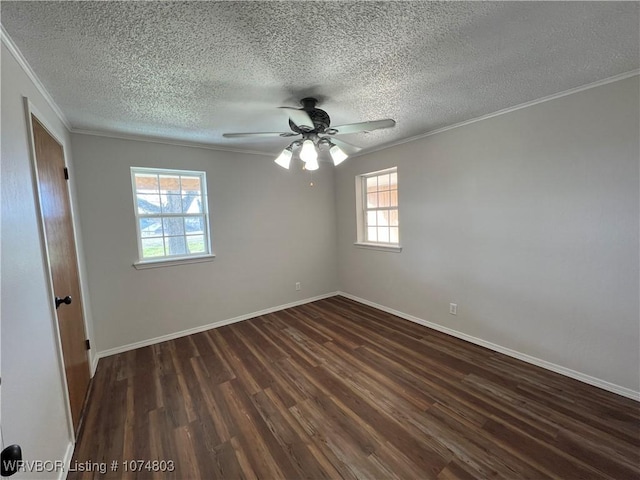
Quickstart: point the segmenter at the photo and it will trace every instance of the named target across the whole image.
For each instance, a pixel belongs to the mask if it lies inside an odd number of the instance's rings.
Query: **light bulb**
[[[307,164],[307,169],[317,169],[317,160],[318,154],[315,147],[313,141],[309,140],[305,140],[302,145],[300,153],[300,159],[306,163],[315,162],[316,166],[315,168],[310,168]]]
[[[305,164],[305,169],[311,171],[316,170],[320,167],[319,166],[317,159],[317,153],[312,159],[308,160]]]
[[[335,166],[337,166],[345,160],[348,156],[339,146],[335,145],[333,145],[330,149],[330,153],[333,160]]]
[[[292,157],[292,152],[288,148],[283,150],[279,156],[275,159],[275,163],[282,167],[286,169],[289,169],[290,162]]]

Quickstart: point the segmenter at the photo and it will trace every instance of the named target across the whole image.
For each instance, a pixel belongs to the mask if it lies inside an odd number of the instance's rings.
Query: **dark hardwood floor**
[[[428,329],[339,296],[100,360],[72,465],[76,470],[68,478],[282,479],[363,478],[371,479],[570,478],[640,479],[640,403],[619,396]],[[105,475],[86,462],[107,464]]]

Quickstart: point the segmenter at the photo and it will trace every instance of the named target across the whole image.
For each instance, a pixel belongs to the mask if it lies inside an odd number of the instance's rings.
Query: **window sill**
[[[359,242],[355,242],[354,245],[359,248],[362,248],[390,252],[399,253],[402,251],[402,247],[398,245],[389,245],[369,243]]]
[[[146,260],[133,263],[133,267],[139,270],[144,269],[173,266],[180,265],[198,263],[213,261],[216,255],[210,254],[207,255],[198,256],[180,257],[172,258],[168,259],[166,258],[155,260]]]

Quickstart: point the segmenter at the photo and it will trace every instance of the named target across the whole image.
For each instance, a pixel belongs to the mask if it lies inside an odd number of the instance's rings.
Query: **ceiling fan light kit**
[[[289,146],[281,152],[281,154],[275,159],[275,163],[286,169],[289,169],[290,164],[292,156],[293,156],[291,146]]]
[[[319,164],[317,158],[318,157],[312,157],[311,159],[306,162],[305,161],[304,168],[305,170],[312,171],[316,170],[319,168]]]
[[[316,162],[317,164],[318,153],[315,146],[313,140],[307,139],[303,141],[301,150],[300,151],[300,158],[304,163]]]
[[[335,166],[339,165],[349,156],[344,149],[350,150],[354,153],[361,149],[357,146],[335,139],[328,138],[336,135],[366,132],[395,126],[396,122],[391,119],[376,120],[330,127],[330,118],[326,111],[316,108],[317,98],[307,97],[299,101],[303,108],[278,107],[288,112],[291,132],[228,133],[222,135],[227,138],[276,136],[281,137],[302,136],[302,140],[296,140],[284,149],[275,160],[276,164],[286,169],[290,167],[291,161],[295,152],[304,164],[304,169],[312,171],[319,168],[318,159],[321,149],[327,148]]]
[[[330,149],[330,154],[333,160],[334,165],[337,166],[341,163],[348,158],[348,155],[338,146],[334,144],[333,145]]]

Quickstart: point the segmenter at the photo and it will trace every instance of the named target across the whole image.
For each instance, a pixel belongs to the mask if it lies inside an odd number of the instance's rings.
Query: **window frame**
[[[357,233],[357,241],[353,244],[358,247],[384,251],[397,252],[402,252],[400,229],[399,212],[399,187],[395,188],[398,194],[396,207],[378,207],[369,209],[367,206],[367,190],[366,183],[369,178],[380,176],[385,174],[396,173],[396,185],[398,185],[398,168],[395,166],[389,168],[357,175],[355,179],[356,187],[356,211]],[[368,226],[367,219],[367,213],[371,211],[378,211],[381,210],[396,210],[398,217],[398,243],[371,241],[367,240],[367,230]]]
[[[130,170],[135,221],[138,252],[138,258],[132,265],[137,269],[142,269],[210,261],[215,258],[211,245],[210,222],[206,176],[206,172],[202,171],[148,167],[137,167],[131,166]],[[136,174],[169,175],[176,175],[182,177],[198,177],[200,182],[201,212],[196,214],[172,213],[140,214],[138,206],[138,193],[136,185]],[[156,218],[160,219],[169,218],[190,218],[203,218],[203,236],[205,252],[199,252],[191,254],[167,255],[144,258],[142,243],[143,239],[139,221],[144,218]],[[166,237],[163,229],[162,239],[164,244]],[[187,235],[183,234],[186,244]]]

